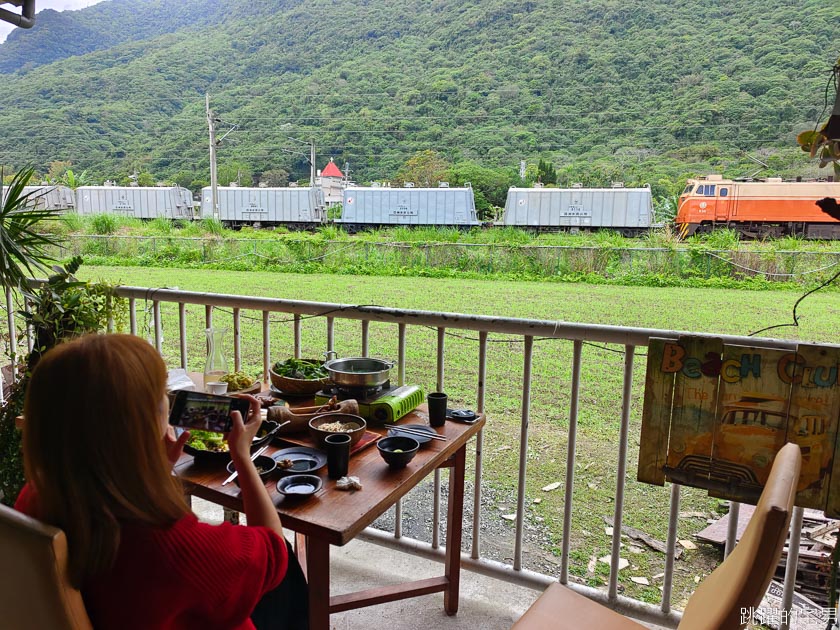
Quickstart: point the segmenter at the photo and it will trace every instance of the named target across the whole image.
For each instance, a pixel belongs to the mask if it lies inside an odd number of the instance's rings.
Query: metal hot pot
[[[362,357],[355,358],[337,358],[327,361],[323,366],[327,371],[332,382],[340,387],[353,388],[375,387],[384,383],[389,380],[389,370],[394,367],[395,362],[381,359]]]

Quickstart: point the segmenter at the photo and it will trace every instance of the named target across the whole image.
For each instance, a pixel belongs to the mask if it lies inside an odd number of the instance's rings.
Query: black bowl
[[[277,490],[286,497],[295,498],[311,496],[320,490],[323,484],[322,479],[318,476],[310,474],[297,474],[281,478],[277,483]]]
[[[414,438],[402,436],[393,436],[380,439],[377,443],[377,447],[381,456],[388,464],[392,468],[403,468],[413,459],[419,448],[419,442]]]
[[[262,455],[254,459],[254,463],[258,470],[262,470],[259,474],[260,478],[264,481],[270,477],[277,470],[277,462],[271,456]],[[227,470],[231,475],[235,470],[234,464],[231,460],[227,465]],[[238,474],[234,481],[238,487],[239,484],[239,477]]]
[[[189,445],[184,445],[184,452],[193,456],[197,464],[225,464],[231,461],[230,455],[229,451],[213,451],[197,449]],[[273,432],[280,424],[274,421],[263,420],[256,436],[252,441],[251,450],[258,448],[269,441],[273,436]]]

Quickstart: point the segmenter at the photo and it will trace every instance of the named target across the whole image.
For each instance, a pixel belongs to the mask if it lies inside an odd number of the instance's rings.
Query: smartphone
[[[225,433],[230,431],[232,426],[231,410],[239,410],[244,420],[247,416],[251,406],[248,400],[193,391],[178,390],[169,413],[169,424],[174,426],[208,431]]]

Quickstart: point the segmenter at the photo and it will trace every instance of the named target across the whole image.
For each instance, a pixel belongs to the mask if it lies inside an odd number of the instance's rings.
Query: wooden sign
[[[803,458],[796,505],[825,510],[830,517],[840,517],[840,446],[838,438],[840,347],[801,344],[795,352],[724,344],[718,338],[686,337],[675,340],[650,340],[638,473],[638,480],[659,485],[665,480],[706,489],[713,496],[754,503],[761,492],[776,453],[787,441],[799,444]]]
[[[718,375],[723,345],[720,340],[697,337],[684,337],[674,344],[666,344],[661,371],[675,373],[675,388],[665,470],[667,479],[686,485],[706,487],[711,466],[711,445],[717,405],[718,385]]]
[[[667,451],[673,396],[675,372],[664,372],[661,368],[666,344],[674,344],[677,340],[650,338],[648,345],[648,358],[646,375],[639,455],[638,478],[640,482],[663,486],[665,479],[664,468]]]

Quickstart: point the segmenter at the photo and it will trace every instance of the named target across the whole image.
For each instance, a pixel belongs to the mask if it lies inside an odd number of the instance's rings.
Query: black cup
[[[440,392],[428,393],[427,399],[428,403],[430,427],[440,427],[445,425],[447,404],[448,399],[447,394]]]
[[[325,437],[325,447],[327,455],[328,475],[330,479],[338,479],[347,475],[348,473],[350,450],[351,436],[347,434],[339,433]]]

